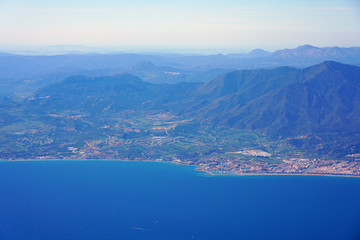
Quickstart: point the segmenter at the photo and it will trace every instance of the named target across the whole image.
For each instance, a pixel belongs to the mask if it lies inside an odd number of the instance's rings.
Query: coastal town
[[[313,160],[292,158],[287,160],[282,160],[282,163],[276,164],[268,164],[263,162],[251,161],[244,161],[240,159],[224,159],[223,161],[219,161],[219,159],[208,159],[207,161],[200,163],[197,170],[206,172],[211,174],[215,173],[220,174],[249,175],[268,175],[266,174],[275,175],[275,174],[282,175],[318,175],[341,176],[360,176],[360,161],[346,161],[311,159]]]

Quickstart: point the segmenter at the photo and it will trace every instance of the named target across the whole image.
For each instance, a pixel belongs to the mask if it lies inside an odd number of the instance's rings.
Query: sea
[[[260,239],[265,240],[318,240],[323,239],[360,240],[360,178],[317,176],[252,176],[210,175],[196,171],[195,167],[178,165],[169,163],[116,161],[1,161],[0,166],[0,240],[154,240],[181,240],[185,239],[220,240]]]

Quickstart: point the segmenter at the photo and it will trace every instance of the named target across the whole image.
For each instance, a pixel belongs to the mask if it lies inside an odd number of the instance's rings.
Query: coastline
[[[339,177],[356,178],[360,178],[360,176],[356,175],[345,175],[325,174],[313,174],[303,173],[305,174],[297,173],[292,174],[288,173],[245,173],[241,174],[231,173],[222,173],[205,171],[199,170],[195,170],[201,172],[202,172],[211,176],[215,177],[217,176],[240,177],[245,176],[243,177],[254,176],[308,176],[327,177]]]
[[[0,163],[3,162],[40,162],[65,161],[69,162],[73,161],[78,162],[96,161],[117,162],[138,162],[161,163],[169,163],[179,165],[188,166],[192,166],[196,172],[202,173],[208,177],[240,177],[245,176],[243,177],[254,176],[308,176],[329,177],[340,177],[355,178],[359,178],[360,175],[324,174],[317,173],[313,174],[305,173],[304,174],[300,173],[270,173],[272,172],[266,173],[241,173],[223,172],[211,171],[199,169],[200,166],[195,164],[190,164],[174,161],[145,160],[114,159],[0,159]]]

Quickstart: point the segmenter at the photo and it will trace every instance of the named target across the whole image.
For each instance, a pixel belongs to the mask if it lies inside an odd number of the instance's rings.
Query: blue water
[[[192,167],[161,163],[92,161],[55,161],[53,162],[0,162],[0,239],[17,240],[83,240],[122,239],[126,240],[139,239],[165,239],[169,240],[186,239],[205,239],[210,240],[255,239],[269,240],[294,239],[308,240],[331,239],[360,239],[360,178],[297,176],[285,176],[211,177],[200,174]]]

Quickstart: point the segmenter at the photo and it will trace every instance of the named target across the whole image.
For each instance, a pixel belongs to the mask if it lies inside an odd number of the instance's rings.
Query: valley
[[[1,128],[1,159],[6,160],[114,160],[170,162],[197,166],[197,170],[211,173],[245,175],[252,174],[302,174],[323,175],[360,176],[360,161],[352,158],[337,160],[332,160],[328,158],[309,158],[309,154],[283,140],[276,140],[245,130],[233,129],[225,127],[214,127],[203,125],[194,120],[179,118],[167,112],[155,114],[143,113],[139,116],[131,111],[104,121],[95,121],[87,115],[61,115],[51,114],[47,116],[47,124],[40,124],[36,121],[30,120],[24,125],[14,124]],[[62,127],[58,126],[57,121],[65,121]]]

